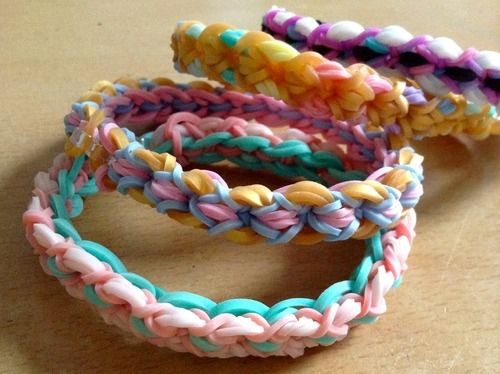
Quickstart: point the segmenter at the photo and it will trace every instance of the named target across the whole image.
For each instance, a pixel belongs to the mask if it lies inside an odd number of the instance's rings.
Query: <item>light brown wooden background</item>
[[[44,275],[24,238],[20,221],[37,171],[46,169],[63,144],[62,120],[72,101],[97,80],[123,76],[144,77],[166,76],[189,81],[173,72],[168,38],[178,19],[199,19],[205,22],[223,21],[250,29],[259,27],[261,14],[273,3],[266,1],[48,1],[0,1],[0,127],[2,143],[0,163],[1,223],[0,373],[75,372],[252,373],[269,372],[326,373],[337,372],[499,372],[500,269],[500,139],[464,143],[451,137],[427,140],[416,145],[426,157],[426,194],[419,208],[418,236],[410,260],[410,269],[402,286],[387,297],[389,311],[375,324],[354,329],[346,340],[326,349],[311,349],[302,359],[201,359],[142,344],[102,322],[85,304],[70,298],[54,279]],[[337,245],[318,245],[314,248],[287,246],[242,247],[182,226],[118,194],[106,194],[87,201],[88,212],[75,222],[85,237],[112,247],[120,254],[129,268],[168,288],[195,291],[216,299],[245,296],[272,303],[289,296],[315,296],[331,282],[347,277],[362,254],[360,243],[348,242]],[[401,24],[415,34],[448,35],[465,47],[473,45],[481,49],[500,50],[500,2],[494,0],[422,1],[281,1],[291,10],[330,21],[353,18],[365,25]],[[264,182],[275,188],[285,182],[269,176],[222,170],[232,183]]]

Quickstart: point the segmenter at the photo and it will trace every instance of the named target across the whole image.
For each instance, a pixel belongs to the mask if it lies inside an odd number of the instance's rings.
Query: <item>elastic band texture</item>
[[[96,307],[107,323],[116,325],[158,346],[165,346],[177,351],[190,352],[196,355],[212,357],[289,355],[295,357],[302,355],[306,346],[329,345],[344,338],[353,324],[372,322],[387,309],[384,298],[388,290],[400,282],[402,273],[406,270],[406,261],[414,235],[415,215],[411,208],[400,223],[383,233],[378,233],[366,241],[366,254],[350,279],[330,286],[317,299],[297,298],[282,301],[270,307],[258,301],[247,299],[234,299],[216,303],[208,298],[183,291],[168,291],[129,271],[113,252],[99,244],[83,239],[71,223],[70,217],[77,217],[83,210],[83,199],[97,193],[97,188],[92,175],[90,162],[83,155],[75,158],[62,154],[57,156],[48,172],[39,172],[35,178],[34,196],[27,211],[23,216],[27,237],[40,258],[40,262],[47,273],[56,277],[72,296],[87,301]]]
[[[345,68],[339,63],[328,60],[313,51],[300,53],[285,43],[273,39],[270,35],[260,32],[248,32],[223,24],[215,24],[207,27],[196,21],[179,22],[172,39],[175,67],[179,72],[187,72],[196,76],[203,76],[249,92],[260,92],[284,101],[312,116],[366,122],[369,129],[383,129],[390,131],[395,145],[404,144],[407,139],[464,132],[479,140],[491,134],[500,134],[500,121],[494,117],[489,108],[477,108],[472,110],[461,96],[454,95],[428,100],[418,88],[412,87],[401,81],[394,81],[380,76],[368,65],[356,64]]]
[[[330,59],[341,59],[351,63],[361,62],[377,68],[384,67],[397,70],[406,76],[412,77],[427,91],[437,96],[442,96],[449,92],[463,94],[468,100],[477,105],[482,106],[489,103],[496,107],[496,113],[500,112],[500,53],[491,51],[479,51],[473,48],[462,49],[452,39],[445,37],[434,38],[428,35],[414,36],[400,26],[393,25],[382,28],[370,27],[366,28],[354,21],[342,21],[335,23],[325,23],[309,17],[299,16],[282,8],[272,7],[263,17],[263,30],[301,50],[313,50]]]
[[[81,148],[81,135],[90,132],[92,139],[86,146],[99,145],[89,153],[96,171],[97,184],[101,190],[115,190],[129,194],[138,201],[154,206],[158,210],[187,225],[205,228],[212,234],[225,233],[228,238],[242,243],[254,243],[264,239],[271,243],[293,242],[303,244],[312,244],[325,240],[366,239],[380,230],[393,226],[411,209],[417,204],[422,193],[422,158],[410,148],[388,152],[383,133],[366,133],[362,125],[354,126],[343,132],[338,144],[305,134],[297,129],[291,129],[277,137],[264,125],[233,117],[223,119],[214,117],[202,118],[192,113],[175,113],[153,132],[136,139],[135,134],[113,123],[114,111],[105,106],[87,118],[79,118],[80,127],[67,126],[73,141],[75,156],[88,150]],[[272,191],[261,185],[239,186],[232,189],[217,174],[204,170],[183,171],[182,166],[191,161],[208,164],[225,159],[250,170],[268,170],[279,175],[290,177],[303,177],[307,180]],[[76,123],[76,111],[67,118],[66,124]],[[80,113],[86,116],[93,107],[89,104]],[[107,112],[109,116],[94,120],[102,111]],[[351,169],[354,164],[363,169]]]
[[[72,113],[65,117],[66,134],[71,134],[73,128],[78,126],[82,119],[86,119],[90,110],[103,109],[106,116],[111,118],[118,124],[127,124],[128,128],[141,133],[151,130],[152,126],[165,122],[172,113],[182,112],[191,112],[201,117],[214,116],[221,118],[226,118],[232,116],[247,120],[253,119],[270,127],[290,126],[309,134],[321,133],[325,138],[339,139],[341,132],[349,132],[350,125],[341,121],[336,121],[330,117],[313,116],[298,108],[294,108],[280,101],[262,94],[254,95],[211,86],[206,82],[192,82],[188,84],[176,84],[167,78],[158,78],[151,80],[142,79],[138,80],[127,78],[120,79],[113,83],[108,81],[99,81],[72,106]]]

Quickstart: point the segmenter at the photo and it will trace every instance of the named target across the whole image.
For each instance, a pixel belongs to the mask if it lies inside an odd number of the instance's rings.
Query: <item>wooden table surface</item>
[[[0,271],[3,288],[0,305],[0,373],[76,372],[251,373],[270,372],[325,373],[338,372],[499,372],[500,272],[500,208],[500,138],[491,138],[477,143],[442,137],[415,144],[426,157],[425,195],[419,207],[418,236],[409,262],[410,268],[401,287],[387,295],[389,311],[376,324],[354,328],[348,338],[332,347],[310,349],[303,358],[237,359],[202,359],[141,343],[105,323],[83,303],[69,297],[55,280],[45,275],[24,238],[20,217],[27,203],[35,173],[46,168],[63,146],[62,118],[75,98],[97,80],[124,76],[141,77],[169,76],[186,82],[191,78],[173,73],[168,39],[177,19],[199,19],[206,23],[222,21],[250,29],[259,28],[261,15],[273,3],[265,1],[242,1],[235,5],[228,1],[12,1],[0,0],[0,130],[3,143],[0,164],[1,202]],[[363,252],[360,243],[322,244],[312,248],[287,245],[242,247],[201,231],[193,231],[119,194],[103,194],[88,201],[88,211],[75,223],[86,238],[112,246],[131,269],[170,289],[185,289],[217,299],[245,296],[271,303],[296,295],[314,297],[329,284],[347,277]],[[340,1],[330,2],[320,1],[282,1],[282,7],[329,21],[351,19],[370,26],[402,25],[414,34],[448,35],[464,47],[500,50],[500,2],[494,0],[424,1]],[[258,182],[277,187],[285,182],[268,175],[220,169],[232,184]]]

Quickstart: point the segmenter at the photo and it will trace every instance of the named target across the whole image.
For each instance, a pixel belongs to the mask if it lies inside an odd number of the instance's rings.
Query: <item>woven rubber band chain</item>
[[[35,196],[23,217],[28,238],[40,256],[40,262],[47,273],[56,277],[72,296],[86,300],[95,306],[106,322],[132,332],[153,344],[202,356],[212,357],[289,355],[295,357],[302,355],[304,348],[331,344],[347,335],[350,324],[371,322],[386,309],[384,297],[388,290],[400,281],[414,234],[414,213],[411,209],[403,221],[382,235],[378,234],[367,240],[366,254],[350,280],[333,284],[316,299],[300,298],[286,300],[269,307],[257,301],[244,299],[227,300],[218,304],[207,298],[187,292],[168,291],[153,284],[139,275],[129,272],[115,254],[101,245],[81,238],[68,219],[58,216],[67,209],[48,202],[57,198],[73,202],[92,195],[98,190],[88,172],[90,168],[83,155],[74,160],[61,153],[48,173],[39,173],[35,181]]]
[[[426,92],[444,99],[439,110],[450,115],[449,120],[439,126],[443,129],[450,128],[449,133],[457,133],[464,129],[477,140],[486,137],[491,133],[498,134],[497,128],[500,122],[498,115],[500,104],[498,97],[500,79],[492,78],[500,76],[500,54],[490,51],[478,52],[471,48],[464,51],[448,38],[432,38],[428,36],[413,37],[399,26],[390,26],[383,29],[370,28],[365,30],[362,26],[351,21],[344,21],[333,24],[320,23],[310,17],[301,17],[280,8],[273,7],[264,15],[262,29],[277,38],[283,40],[301,51],[317,51],[329,59],[348,63],[363,62],[390,76],[409,77],[416,80]],[[480,76],[489,84],[485,87]],[[488,98],[492,104],[488,106]]]
[[[72,296],[89,301],[107,321],[156,345],[208,357],[301,355],[306,347],[329,345],[344,338],[352,325],[372,322],[386,310],[384,295],[401,282],[414,235],[415,217],[414,208],[422,194],[422,158],[406,145],[409,139],[463,132],[478,140],[500,132],[497,110],[499,103],[499,57],[494,52],[463,51],[447,38],[413,37],[402,28],[366,29],[351,22],[329,25],[273,7],[264,18],[265,30],[303,49],[319,52],[300,52],[262,32],[249,32],[222,24],[207,26],[195,21],[180,22],[172,38],[176,69],[206,77],[257,95],[211,87],[208,83],[176,84],[167,79],[100,81],[75,104],[65,119],[66,153],[57,156],[48,172],[37,173],[32,201],[23,217],[26,234],[47,273],[56,277]],[[293,298],[268,306],[252,299],[232,299],[217,303],[205,297],[185,291],[170,291],[155,285],[139,275],[130,272],[110,249],[81,237],[70,221],[82,213],[84,200],[101,190],[125,193],[186,225],[207,229],[209,234],[222,234],[236,242],[250,244],[259,242],[311,244],[352,238],[366,241],[365,255],[348,280],[332,284],[315,299]],[[266,170],[285,177],[306,179],[272,191],[262,184],[230,188],[216,172],[196,169],[186,171],[182,168],[194,162],[208,165],[225,160],[250,170]],[[437,96],[431,98],[410,80],[384,78],[367,65],[357,64],[345,68],[330,58],[349,59],[353,57],[376,68],[384,64],[416,79],[426,92]],[[285,125],[288,129],[270,130]]]
[[[165,80],[111,83],[100,82],[95,88],[101,89],[85,95],[65,121],[68,134],[67,154],[58,155],[48,173],[40,172],[35,179],[34,198],[23,217],[28,239],[35,249],[46,272],[58,278],[72,296],[86,300],[95,306],[107,322],[128,330],[154,344],[209,357],[290,355],[297,358],[306,347],[331,344],[345,337],[351,325],[371,322],[386,309],[384,295],[400,281],[414,235],[415,216],[413,208],[421,193],[421,158],[409,148],[384,152],[386,136],[374,134],[362,136],[363,126],[345,132],[342,145],[352,143],[348,149],[359,151],[363,140],[367,143],[367,154],[353,154],[351,162],[366,166],[363,174],[381,162],[372,153],[381,153],[383,164],[363,181],[353,181],[355,190],[364,185],[358,192],[369,198],[374,191],[384,194],[382,181],[396,185],[389,190],[400,198],[401,209],[390,217],[395,221],[366,239],[366,253],[350,279],[330,286],[317,299],[297,298],[282,301],[270,307],[251,299],[235,299],[217,303],[204,297],[183,291],[169,291],[154,285],[141,276],[129,272],[113,252],[99,244],[82,239],[70,221],[83,211],[83,199],[96,193],[99,188],[106,190],[117,188],[141,201],[146,200],[177,218],[183,223],[219,227],[214,233],[225,231],[217,220],[231,221],[231,210],[255,221],[267,215],[263,222],[278,231],[286,232],[298,222],[316,222],[305,217],[314,216],[328,226],[352,215],[348,208],[338,208],[342,204],[365,205],[368,213],[371,202],[357,203],[355,197],[344,201],[341,195],[352,188],[340,192],[313,181],[298,182],[269,195],[264,186],[241,186],[230,190],[216,173],[197,169],[184,172],[173,155],[149,151],[148,147],[171,150],[185,164],[191,161],[210,163],[228,159],[247,167],[260,169],[272,159],[283,175],[290,175],[290,165],[301,164],[291,175],[318,173],[317,180],[327,184],[329,178],[348,177],[346,171],[331,174],[320,164],[303,156],[307,147],[314,154],[314,147],[325,143],[293,127],[279,136],[263,125],[230,116],[227,110],[218,117],[209,117],[221,107],[208,108],[209,102],[196,101],[200,108],[195,113],[183,112],[172,114],[175,96],[191,97],[196,90],[189,86],[173,85]],[[289,216],[281,220],[286,227],[277,226],[270,214],[278,208],[302,216],[298,221]],[[118,119],[132,121],[140,130],[151,130],[138,139],[132,131],[118,126]],[[142,99],[165,94],[165,88],[171,94],[154,109]],[[260,117],[280,115],[270,112],[266,115],[260,110]],[[328,163],[341,159],[333,153]],[[256,157],[256,147],[266,156]],[[410,192],[405,199],[399,189]],[[155,180],[160,188],[155,195]],[[322,238],[329,241],[329,233]],[[190,210],[191,219],[185,215]]]
[[[391,134],[392,147],[402,146],[409,139],[463,132],[477,139],[482,139],[491,134],[500,134],[500,121],[488,106],[481,108],[469,105],[463,97],[450,94],[444,97],[427,100],[419,88],[408,86],[405,82],[383,78],[367,65],[357,64],[344,68],[340,63],[326,59],[316,52],[298,52],[293,48],[265,33],[244,31],[224,24],[204,25],[196,21],[179,22],[172,38],[175,67],[179,72],[188,72],[196,76],[203,76],[249,92],[260,92],[284,101],[312,116],[325,119],[333,117],[339,120],[366,122],[369,129],[378,129],[385,127]]]
[[[452,40],[446,37],[434,38],[428,35],[414,36],[400,26],[393,25],[384,28],[366,27],[352,21],[341,21],[333,24],[320,22],[310,17],[299,16],[282,8],[272,7],[263,17],[263,30],[291,44],[299,50],[315,50],[330,59],[341,59],[350,62],[362,62],[378,68],[385,67],[399,70],[402,74],[413,78],[428,92],[440,97],[451,91],[455,93],[463,93],[468,100],[480,106],[489,103],[496,107],[496,113],[500,112],[500,54],[492,51],[478,51],[473,48],[463,49]]]
[[[197,95],[198,90],[188,85],[178,87],[163,79],[164,86],[142,80],[142,89],[137,89],[137,82],[126,82],[132,87],[100,81],[91,93],[84,95],[83,103],[75,103],[73,112],[66,117],[66,130],[72,141],[68,146],[74,150],[73,144],[81,144],[72,155],[77,156],[94,144],[90,139],[99,124],[94,120],[99,111],[107,113],[109,119],[118,119],[120,125],[126,117],[137,125],[165,122],[154,131],[142,137],[142,143],[156,152],[149,152],[128,131],[118,147],[112,143],[121,131],[115,123],[103,123],[96,135],[103,147],[93,150],[97,181],[102,190],[116,189],[122,193],[128,193],[137,200],[155,206],[159,212],[166,213],[184,224],[207,228],[210,233],[225,233],[227,238],[246,243],[254,243],[265,239],[272,243],[292,242],[306,244],[313,244],[322,240],[335,241],[351,238],[365,239],[381,229],[392,226],[402,218],[407,210],[414,207],[422,194],[420,164],[421,158],[408,149],[403,149],[398,161],[397,152],[387,150],[384,133],[366,133],[362,126],[349,126],[339,123],[335,133],[331,129],[328,143],[294,128],[278,137],[262,124],[249,123],[238,117],[218,118],[214,115],[227,115],[228,111],[206,111],[210,104],[206,101],[196,106],[196,113],[175,113],[165,120],[165,114],[172,111],[173,98],[183,96],[185,100],[181,107],[188,107],[193,96],[207,95],[206,90]],[[175,158],[167,158],[157,153],[170,152],[183,164],[190,162],[209,164],[226,159],[244,168],[270,171],[278,175],[289,177],[303,177],[308,180],[273,191],[264,186],[241,186],[230,190],[224,181],[194,170],[183,174],[179,164],[173,168]],[[154,107],[144,103],[144,98],[155,101],[156,116],[148,115],[147,110]],[[332,203],[304,215],[303,211],[325,203]],[[170,94],[166,102],[161,103],[154,98],[165,96],[165,88]],[[262,118],[274,117],[261,109],[255,116]],[[333,147],[334,134],[338,146],[346,146],[345,150]],[[337,181],[343,182],[328,189],[322,185],[330,185]],[[136,112],[141,107],[146,108],[146,113]],[[226,92],[219,90],[218,99]],[[198,116],[208,114],[212,117],[204,118]],[[90,110],[98,111],[89,117]],[[126,113],[135,113],[134,119]],[[248,118],[251,111],[242,116]],[[91,96],[96,101],[87,101]]]

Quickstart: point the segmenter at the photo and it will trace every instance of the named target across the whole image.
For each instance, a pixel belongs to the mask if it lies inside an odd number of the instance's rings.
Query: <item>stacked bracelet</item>
[[[114,324],[155,345],[207,357],[302,355],[306,347],[330,345],[346,336],[353,325],[374,322],[386,309],[385,294],[401,282],[414,235],[415,207],[422,194],[422,158],[406,145],[409,139],[463,132],[477,139],[500,133],[498,117],[500,69],[498,54],[461,49],[449,40],[413,36],[399,27],[366,30],[356,23],[323,24],[273,7],[264,18],[265,30],[301,48],[320,52],[328,58],[355,59],[375,66],[388,65],[416,79],[425,90],[439,97],[430,98],[412,82],[383,78],[369,66],[357,64],[346,68],[313,52],[300,52],[262,32],[248,32],[220,24],[207,27],[197,22],[180,22],[171,40],[177,70],[211,78],[258,95],[230,91],[200,82],[178,85],[167,79],[100,81],[75,104],[65,119],[66,153],[57,156],[48,172],[37,173],[31,202],[23,217],[27,237],[47,274],[55,276],[71,295],[93,305],[108,324]],[[82,238],[70,220],[82,213],[85,199],[103,190],[125,193],[188,226],[206,229],[209,234],[223,234],[231,240],[249,245],[258,242],[312,244],[322,241],[365,240],[366,252],[348,280],[332,284],[315,299],[298,297],[269,306],[252,299],[231,299],[217,303],[205,297],[185,291],[169,291],[132,272],[106,247]],[[193,163],[208,165],[227,160],[248,170],[266,170],[285,177],[304,179],[273,191],[262,185],[230,187],[215,171],[183,168]]]
[[[372,322],[387,309],[383,298],[390,288],[398,284],[406,267],[406,261],[414,234],[415,216],[412,208],[395,227],[377,233],[366,241],[366,253],[350,279],[330,286],[317,299],[295,298],[279,302],[270,307],[260,302],[249,299],[233,299],[218,303],[199,295],[183,291],[168,291],[153,284],[139,275],[129,272],[115,254],[100,244],[82,239],[69,218],[79,216],[83,209],[83,199],[97,193],[89,160],[84,155],[73,158],[61,153],[47,173],[39,173],[35,179],[34,197],[23,219],[28,239],[39,256],[44,270],[57,278],[70,294],[95,306],[106,322],[127,330],[155,345],[168,347],[174,350],[212,357],[289,355],[295,357],[302,355],[304,348],[331,344],[344,338],[352,325]]]
[[[443,37],[436,38],[426,35],[415,37],[400,26],[390,26],[383,28],[366,28],[356,22],[343,21],[332,24],[320,22],[310,17],[298,16],[282,8],[272,7],[263,17],[263,30],[278,38],[284,40],[300,50],[315,50],[330,59],[339,59],[351,62],[362,62],[374,67],[385,67],[396,69],[405,75],[413,78],[427,91],[436,96],[442,96],[450,92],[463,93],[466,99],[480,106],[489,103],[496,107],[496,113],[500,112],[500,54],[492,51],[478,51],[473,48],[463,50],[453,40]]]
[[[397,223],[407,211],[416,205],[422,193],[421,157],[406,148],[399,151],[388,151],[384,133],[367,133],[362,126],[343,126],[336,146],[317,137],[308,136],[296,128],[279,137],[273,134],[267,127],[234,117],[224,119],[213,117],[202,118],[192,113],[175,113],[154,131],[137,140],[132,132],[120,129],[113,121],[117,112],[105,104],[89,118],[76,119],[81,114],[88,113],[89,109],[73,113],[67,117],[67,129],[72,132],[68,149],[74,157],[86,152],[94,162],[99,188],[128,193],[137,200],[155,206],[158,211],[189,225],[206,228],[211,233],[225,233],[228,238],[241,242],[252,243],[265,239],[272,243],[292,242],[310,244],[322,241],[336,241],[350,238],[365,239],[381,229],[387,228]],[[300,182],[272,191],[261,185],[243,186],[232,189],[215,174],[197,170],[185,172],[172,156],[157,153],[171,152],[181,163],[193,162],[208,164],[226,159],[245,168],[269,170],[281,176],[306,178],[308,182]],[[105,111],[109,117],[96,120],[101,110]],[[85,108],[94,108],[88,101]],[[80,128],[73,126],[80,121]],[[128,108],[135,111],[132,103]]]
[[[101,81],[85,94],[65,119],[65,127],[68,138],[64,154],[57,156],[48,172],[36,175],[33,200],[23,218],[27,237],[35,250],[45,271],[58,279],[72,296],[86,300],[98,309],[105,320],[156,345],[209,357],[289,355],[299,357],[306,347],[331,344],[344,338],[352,325],[372,322],[386,310],[384,298],[389,289],[401,281],[414,235],[415,207],[422,193],[422,158],[409,147],[394,150],[390,134],[380,131],[379,124],[387,125],[408,102],[427,102],[420,91],[386,81],[367,68],[362,67],[349,77],[340,70],[336,87],[346,95],[327,109],[318,101],[297,110],[271,98],[215,89],[204,83],[177,85],[165,79],[135,81],[128,79],[113,83]],[[129,271],[113,252],[101,245],[81,238],[70,220],[82,213],[84,199],[96,193],[115,189],[151,206],[184,224],[207,229],[210,234],[224,233],[229,239],[246,244],[259,242],[312,244],[322,241],[337,241],[351,238],[366,240],[366,253],[349,280],[330,285],[317,299],[293,298],[269,306],[251,299],[231,299],[219,303],[186,291],[168,291]],[[230,188],[217,173],[207,170],[182,170],[189,163],[211,164],[225,160],[251,170],[267,170],[279,175],[306,179],[272,191],[262,184]],[[372,126],[342,120],[366,117]],[[284,130],[273,132],[268,126],[289,126]],[[368,111],[364,113],[365,101],[370,101]]]
[[[65,154],[58,155],[48,172],[36,175],[33,201],[23,217],[28,239],[38,254],[45,272],[58,278],[72,296],[86,300],[96,307],[106,321],[127,330],[156,345],[209,357],[289,355],[299,357],[306,347],[331,344],[347,335],[350,325],[373,322],[386,309],[383,295],[400,282],[414,235],[415,215],[413,209],[421,194],[421,158],[409,148],[389,151],[385,133],[367,133],[363,127],[331,122],[329,142],[293,127],[279,136],[264,125],[228,115],[232,106],[212,107],[209,100],[175,101],[173,94],[194,93],[193,87],[180,87],[157,79],[153,85],[142,80],[142,88],[131,81],[113,84],[100,82],[75,105],[65,121],[68,138]],[[208,228],[211,233],[225,232],[229,239],[251,244],[265,237],[272,243],[293,242],[309,244],[324,240],[341,240],[351,237],[366,238],[366,253],[350,279],[330,286],[317,299],[297,298],[281,301],[271,307],[251,299],[233,299],[218,303],[186,291],[167,291],[128,271],[115,254],[101,245],[81,238],[70,220],[83,212],[83,199],[101,191],[115,188],[155,207],[183,223]],[[303,176],[310,180],[295,183],[273,192],[261,185],[242,186],[231,189],[215,172],[196,169],[184,172],[174,156],[164,151],[171,151],[184,165],[194,161],[208,164],[225,159],[251,169],[267,169],[286,176]],[[270,119],[291,112],[285,105],[274,106],[275,113],[264,113],[273,107],[269,101],[255,116]],[[303,128],[316,131],[322,128],[301,120]],[[140,137],[125,127],[128,119],[133,122]],[[345,181],[328,189],[322,185],[338,179]],[[175,111],[185,105],[197,114]],[[358,180],[375,167],[379,168],[362,181]],[[202,90],[209,98],[222,97]],[[363,170],[352,170],[353,165],[363,166]],[[329,143],[335,138],[341,140],[337,145]]]
[[[273,39],[270,35],[259,32],[247,32],[222,24],[217,24],[207,27],[199,22],[189,21],[180,23],[172,37],[172,45],[177,70],[211,78],[232,86],[236,86],[250,92],[261,92],[301,108],[303,112],[316,117],[362,121],[366,118],[369,129],[385,127],[397,138],[395,145],[404,144],[404,139],[464,132],[476,138],[485,138],[491,133],[500,133],[500,124],[486,108],[478,113],[469,109],[465,100],[450,95],[440,99],[426,100],[418,89],[406,86],[404,82],[393,82],[381,77],[373,70],[365,65],[358,64],[345,68],[335,62],[329,61],[314,52],[299,53],[285,43]]]

